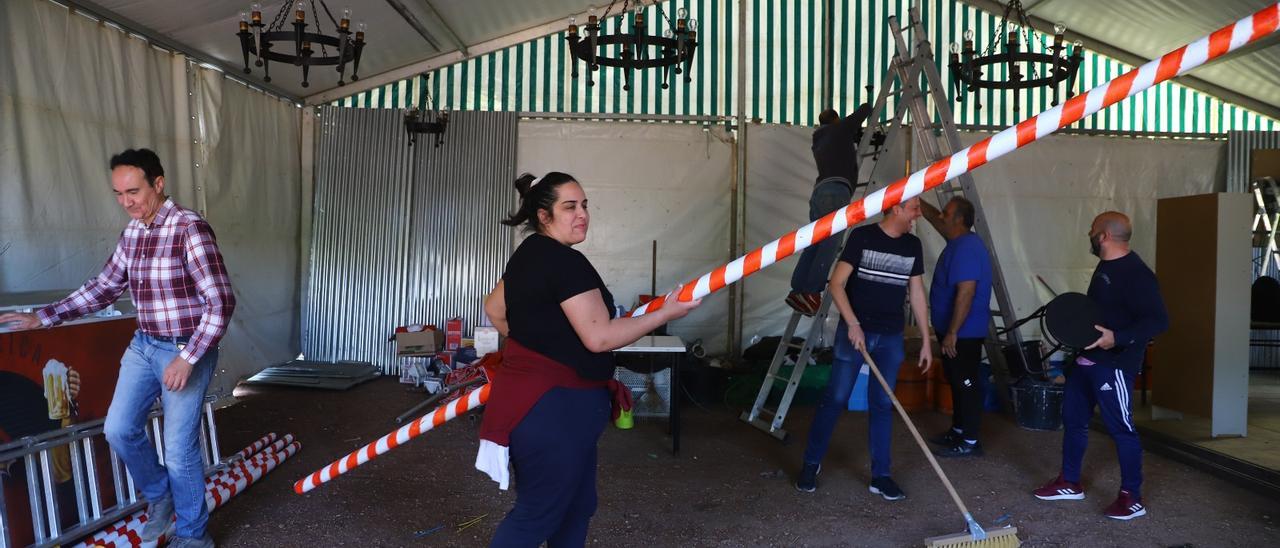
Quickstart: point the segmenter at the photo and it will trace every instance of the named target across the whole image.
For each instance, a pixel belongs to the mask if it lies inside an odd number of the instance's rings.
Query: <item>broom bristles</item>
[[[987,538],[975,541],[970,533],[963,533],[929,538],[925,540],[925,546],[932,548],[1017,548],[1022,544],[1016,534],[1018,530],[1014,527],[987,530]]]

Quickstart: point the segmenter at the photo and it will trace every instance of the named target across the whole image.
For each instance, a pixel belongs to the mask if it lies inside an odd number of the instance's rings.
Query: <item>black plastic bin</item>
[[[1044,431],[1060,430],[1062,426],[1063,385],[1025,378],[1010,387],[1016,423],[1020,427],[1031,430]]]

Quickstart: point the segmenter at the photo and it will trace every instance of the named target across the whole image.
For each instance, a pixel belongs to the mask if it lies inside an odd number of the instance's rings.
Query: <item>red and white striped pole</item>
[[[490,384],[484,384],[465,393],[457,399],[374,441],[302,479],[295,482],[294,489],[299,494],[303,494],[396,447],[456,417],[485,404],[489,398]]]
[[[287,435],[266,449],[256,453],[250,458],[232,463],[231,467],[206,478],[206,494],[205,501],[210,511],[215,510],[225,504],[228,500],[271,471],[280,463],[294,454],[300,449],[300,444],[294,441],[292,435]],[[145,521],[145,510],[140,510],[76,544],[77,548],[84,547],[135,547],[141,544],[140,532]],[[245,449],[262,446],[256,441],[253,446]],[[174,526],[170,523],[170,533]]]
[[[267,434],[228,459],[229,460],[244,460],[261,451],[263,447],[277,440],[277,436],[274,432]]]
[[[892,184],[773,241],[684,285],[677,298],[685,302],[703,297],[865,220],[889,208],[1054,132],[1115,103],[1261,39],[1277,31],[1279,4],[1272,4],[1238,21],[1143,65],[982,141],[938,161]],[[635,317],[660,309],[666,301],[666,296],[653,299],[630,314]]]

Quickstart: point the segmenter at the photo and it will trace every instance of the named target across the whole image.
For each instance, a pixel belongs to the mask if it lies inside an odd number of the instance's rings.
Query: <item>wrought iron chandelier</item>
[[[957,101],[964,102],[966,92],[976,92],[983,89],[1002,90],[1014,90],[1013,105],[1016,112],[1021,114],[1021,90],[1049,86],[1052,90],[1052,104],[1056,106],[1060,98],[1060,86],[1065,80],[1067,99],[1075,95],[1073,89],[1083,55],[1082,42],[1075,41],[1069,51],[1064,41],[1065,25],[1055,24],[1052,44],[1045,47],[1044,38],[1033,30],[1020,0],[1010,0],[1006,6],[1000,24],[996,26],[991,41],[980,55],[975,56],[973,29],[966,29],[963,34],[963,46],[956,42],[951,45],[950,69],[955,78],[953,84]],[[1039,38],[1043,52],[1030,51],[1034,38]],[[1006,68],[1004,79],[996,79],[995,69],[998,65]],[[1003,52],[994,52],[1001,37],[1006,37]],[[974,93],[975,108],[981,109],[980,94]],[[1022,47],[1024,33],[1028,49]]]
[[[409,145],[413,146],[416,141],[417,134],[422,133],[433,135],[435,147],[439,147],[443,141],[443,135],[448,126],[449,118],[449,111],[433,108],[434,104],[429,92],[429,74],[422,82],[417,107],[406,111],[404,122],[406,131],[409,137]]]
[[[352,63],[352,81],[358,80],[358,69],[363,47],[366,27],[364,23],[358,23],[352,39],[350,8],[344,9],[340,20],[335,20],[324,0],[319,0],[320,7],[332,25],[334,34],[325,34],[321,26],[321,18],[315,0],[310,0],[310,14],[315,23],[315,32],[308,32],[306,3],[300,0],[295,4],[285,1],[270,25],[263,24],[261,5],[253,2],[249,13],[240,12],[239,33],[244,61],[244,74],[252,73],[249,64],[250,56],[255,57],[254,66],[263,68],[265,81],[270,83],[269,62],[274,61],[302,67],[302,87],[309,87],[309,72],[312,65],[337,65],[338,85],[342,87],[347,63]],[[294,7],[293,30],[283,30],[290,6]],[[291,45],[294,54],[283,53]],[[319,53],[312,47],[319,44]]]
[[[638,0],[632,4],[631,0],[624,0],[623,14],[631,7],[634,11],[634,21],[630,34],[622,31],[611,34],[601,32],[601,26],[594,7],[588,11],[588,21],[584,28],[587,36],[580,36],[576,18],[570,18],[566,38],[571,59],[573,79],[578,77],[578,60],[587,64],[587,86],[595,85],[591,74],[602,66],[624,69],[624,90],[631,91],[633,69],[657,68],[661,70],[661,89],[668,89],[673,75],[684,74],[685,83],[691,82],[691,67],[698,45],[697,36],[698,20],[688,18],[688,9],[679,8],[674,24],[663,10],[660,3],[653,4],[658,8],[659,22],[665,21],[668,27],[661,36],[648,34],[643,2]],[[616,0],[604,11],[604,17],[608,18]],[[620,52],[611,56],[611,46],[620,46]]]

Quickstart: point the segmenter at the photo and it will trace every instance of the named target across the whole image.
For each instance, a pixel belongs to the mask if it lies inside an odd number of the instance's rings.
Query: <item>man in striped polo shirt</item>
[[[236,304],[231,285],[211,226],[195,212],[179,207],[165,195],[164,171],[156,154],[148,149],[127,150],[111,158],[111,184],[117,200],[131,218],[102,272],[67,297],[32,314],[14,313],[0,315],[0,324],[11,323],[18,329],[49,327],[99,310],[116,301],[127,288],[137,309],[139,328],[122,358],[120,372],[103,431],[111,447],[120,456],[148,502],[148,520],[141,534],[144,546],[154,546],[177,514],[174,547],[210,547],[214,545],[206,530],[208,512],[205,501],[204,472],[199,439],[200,415],[206,390],[216,366],[219,342],[225,333]],[[149,411],[158,396],[163,406],[165,465],[159,463],[156,451],[144,430]]]

